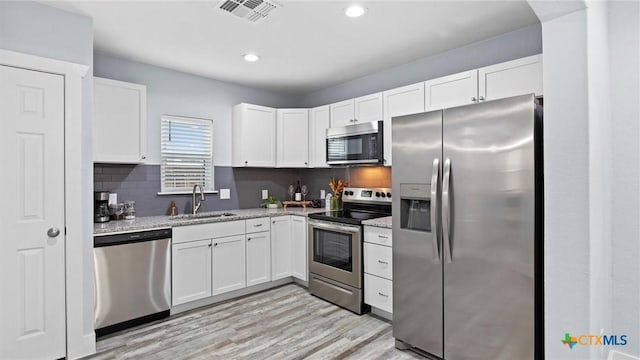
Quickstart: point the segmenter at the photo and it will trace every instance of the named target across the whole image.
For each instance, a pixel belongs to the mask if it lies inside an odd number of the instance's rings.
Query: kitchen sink
[[[207,213],[189,214],[185,214],[173,216],[169,216],[169,220],[195,219],[218,218],[225,217],[236,216],[236,214],[230,213],[224,212],[226,213]]]

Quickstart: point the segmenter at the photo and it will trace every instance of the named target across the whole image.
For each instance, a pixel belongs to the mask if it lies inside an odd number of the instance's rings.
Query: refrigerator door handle
[[[442,198],[442,219],[443,241],[445,248],[445,255],[448,263],[452,263],[452,254],[450,234],[450,219],[451,215],[450,190],[451,160],[447,158],[444,163],[443,173]]]
[[[437,263],[441,260],[441,256],[439,246],[439,238],[437,221],[437,217],[436,215],[439,207],[438,204],[438,187],[440,172],[440,162],[438,158],[433,159],[433,168],[431,182],[431,188],[430,217],[432,233],[433,245],[433,260]]]

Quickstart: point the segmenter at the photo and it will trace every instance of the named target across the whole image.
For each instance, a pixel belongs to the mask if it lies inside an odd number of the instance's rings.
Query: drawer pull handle
[[[260,227],[264,224],[255,224],[254,227]]]
[[[378,235],[378,237],[383,239],[387,239],[390,237],[382,235]]]
[[[377,261],[381,264],[388,265],[388,262],[380,260]]]
[[[381,292],[378,292],[379,295],[387,298],[390,296]]]

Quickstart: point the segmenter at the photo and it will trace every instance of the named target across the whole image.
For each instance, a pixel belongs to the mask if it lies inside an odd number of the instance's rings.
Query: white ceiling
[[[252,23],[218,9],[219,1],[84,1],[43,1],[44,3],[93,17],[95,33],[94,45],[97,51],[128,59],[231,82],[283,92],[301,94],[325,88],[375,72],[537,23],[537,18],[525,0],[478,1],[360,1],[368,8],[365,16],[356,19],[346,18],[343,10],[354,1],[278,1],[282,6],[260,23]],[[241,57],[248,52],[255,52],[263,58],[258,63],[247,63]]]

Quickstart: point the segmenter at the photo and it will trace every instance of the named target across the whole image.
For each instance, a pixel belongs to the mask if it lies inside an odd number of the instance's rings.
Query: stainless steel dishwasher
[[[171,292],[170,275],[171,269],[170,252],[172,229],[158,229],[145,231],[98,236],[94,236],[95,316],[96,335],[100,336],[143,323],[169,316]]]

